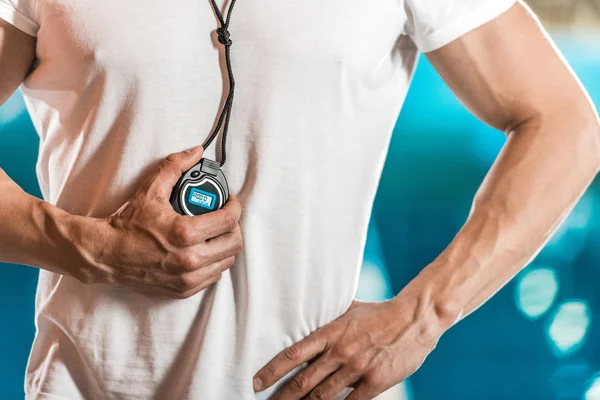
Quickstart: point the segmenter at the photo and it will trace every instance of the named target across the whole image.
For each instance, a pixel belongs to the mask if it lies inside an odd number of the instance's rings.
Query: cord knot
[[[215,31],[217,31],[218,41],[222,44],[226,46],[231,46],[232,42],[230,38],[230,34],[226,27],[220,27]]]

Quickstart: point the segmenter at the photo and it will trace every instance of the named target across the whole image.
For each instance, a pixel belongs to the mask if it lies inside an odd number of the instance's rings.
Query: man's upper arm
[[[544,113],[548,115],[554,112],[569,112],[572,116],[585,114],[588,119],[597,117],[584,90],[529,8],[521,3],[517,3],[507,11],[490,21],[442,47],[427,54],[428,58],[445,81],[465,106],[479,118],[490,125],[508,133],[514,126]]]
[[[36,38],[29,33],[23,32],[23,25],[19,22],[13,22],[22,19],[22,14],[14,14],[12,18],[8,16],[6,4],[0,0],[0,105],[2,105],[14,92],[23,81],[31,67],[35,57],[35,52]]]

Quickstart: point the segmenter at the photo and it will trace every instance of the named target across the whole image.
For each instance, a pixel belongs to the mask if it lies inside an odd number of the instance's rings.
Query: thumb
[[[200,145],[184,151],[170,154],[162,161],[157,170],[151,186],[160,194],[168,198],[170,195],[171,191],[183,173],[184,173],[198,163],[202,157],[204,151],[203,146]]]
[[[202,145],[199,145],[180,152],[170,154],[166,157],[165,162],[175,164],[175,166],[179,167],[179,176],[185,172],[199,162],[204,152],[204,149]]]

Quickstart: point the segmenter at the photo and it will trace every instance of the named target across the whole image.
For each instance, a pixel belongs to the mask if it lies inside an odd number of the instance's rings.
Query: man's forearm
[[[170,154],[142,184],[138,190],[113,214],[103,219],[73,215],[25,193],[0,169],[0,261],[29,265],[72,277],[86,284],[111,284],[139,291],[149,295],[165,295],[175,298],[188,298],[198,293],[219,280],[222,273],[234,264],[236,255],[240,253],[243,243],[239,221],[243,209],[240,202],[232,193],[223,207],[208,214],[193,217],[181,216],[174,211],[169,201],[172,189],[183,172],[190,169],[202,158],[203,146],[198,146],[189,150]]]
[[[52,271],[58,273],[72,275],[75,271],[69,270],[74,264],[73,254],[81,254],[81,246],[76,250],[78,241],[89,235],[84,232],[93,221],[87,218],[74,216],[48,203],[27,194],[0,169],[0,261],[27,265]]]
[[[599,145],[600,131],[597,117],[589,105],[590,104],[564,104],[561,109],[550,110],[539,117],[530,119],[511,130],[506,144],[476,195],[468,220],[445,251],[407,286],[407,290],[418,298],[419,310],[427,319],[434,318],[442,331],[476,309],[501,288],[535,257],[568,214],[596,175],[600,164],[600,152]]]

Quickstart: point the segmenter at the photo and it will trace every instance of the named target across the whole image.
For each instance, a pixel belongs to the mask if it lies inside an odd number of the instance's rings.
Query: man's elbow
[[[568,100],[567,95],[562,98],[558,95],[551,96],[560,100],[546,102],[537,108],[531,107],[531,112],[513,119],[511,123],[504,125],[506,135],[534,132],[542,136],[551,138],[548,144],[561,152],[570,152],[573,158],[577,160],[578,167],[584,169],[595,176],[600,170],[600,119],[589,97],[578,94],[575,99]]]
[[[574,118],[578,118],[578,121],[574,122],[576,136],[574,140],[578,140],[580,144],[579,148],[590,158],[590,167],[595,176],[600,170],[600,119],[591,101],[586,101]]]

